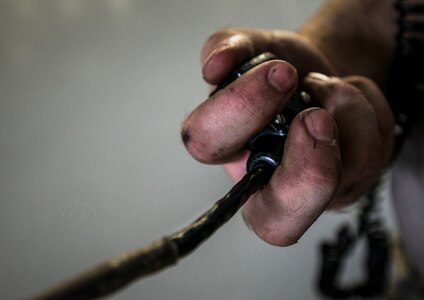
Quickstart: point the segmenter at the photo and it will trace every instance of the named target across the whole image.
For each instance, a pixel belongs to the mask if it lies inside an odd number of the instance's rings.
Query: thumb
[[[341,170],[341,162],[336,125],[329,113],[322,109],[313,108],[301,112],[292,122],[287,139],[282,163],[276,170],[267,186],[262,190],[254,195],[245,205],[243,211],[245,219],[260,238],[271,244],[281,246],[287,246],[295,243],[327,207],[331,201],[339,185]]]

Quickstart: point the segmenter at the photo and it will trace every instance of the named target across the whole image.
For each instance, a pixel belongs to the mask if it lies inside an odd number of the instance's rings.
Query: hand
[[[276,170],[266,187],[251,197],[243,209],[244,217],[259,237],[271,244],[283,246],[294,244],[326,208],[343,206],[353,202],[370,188],[376,180],[389,159],[393,142],[393,117],[382,93],[373,82],[363,77],[329,77],[321,73],[334,75],[335,71],[324,55],[305,38],[299,35],[282,31],[224,30],[213,35],[206,43],[202,51],[203,75],[206,81],[213,85],[218,84],[237,65],[255,55],[269,50],[286,61],[278,60],[266,62],[256,67],[203,103],[190,114],[183,124],[182,137],[187,149],[194,158],[205,163],[222,163],[232,178],[237,181],[245,174],[245,163],[249,153],[243,149],[247,142],[282,110],[296,87],[299,76],[302,87],[320,107],[305,110],[296,117],[290,128],[281,165]]]

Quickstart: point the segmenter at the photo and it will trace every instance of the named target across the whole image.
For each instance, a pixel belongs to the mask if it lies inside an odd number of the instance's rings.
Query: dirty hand
[[[204,163],[222,164],[235,182],[245,174],[245,165],[248,155],[245,146],[252,137],[273,120],[286,104],[299,82],[319,108],[310,108],[300,113],[291,124],[281,165],[275,171],[267,186],[252,196],[243,209],[244,217],[258,236],[270,244],[284,246],[294,244],[302,235],[327,208],[336,208],[350,204],[367,191],[379,176],[389,160],[392,148],[394,119],[384,96],[374,82],[363,77],[355,76],[339,78],[328,59],[305,38],[297,34],[281,31],[245,30],[221,30],[211,36],[205,44],[202,53],[203,77],[210,85],[216,85],[236,66],[254,56],[266,51],[272,52],[281,59],[266,62],[252,69],[234,82],[205,101],[192,112],[183,123],[182,136],[186,148],[194,158]]]

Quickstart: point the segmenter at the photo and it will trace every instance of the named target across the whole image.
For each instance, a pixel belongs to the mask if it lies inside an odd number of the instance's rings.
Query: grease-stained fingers
[[[288,63],[280,60],[273,60],[262,64],[247,72],[240,78],[215,94],[196,108],[183,123],[182,130],[182,138],[187,149],[194,158],[205,163],[226,163],[241,153],[249,139],[269,123],[282,109],[290,97],[297,84],[297,73],[294,67]]]
[[[300,77],[312,71],[330,74],[335,74],[335,71],[324,55],[320,51],[310,40],[299,34],[292,32],[281,30],[266,30],[239,28],[233,29],[224,29],[212,34],[203,46],[201,57],[203,78],[210,84],[215,85],[222,81],[229,72],[245,61],[254,56],[264,52],[269,51],[273,53],[278,57],[289,62],[295,66],[299,73]]]
[[[258,236],[265,241],[273,245],[284,246],[294,244],[315,221],[329,205],[338,189],[341,172],[341,160],[338,141],[337,127],[331,115],[323,109],[312,108],[302,112],[296,117],[291,126],[286,143],[282,164],[277,168],[267,186],[252,197],[243,208],[244,217]]]
[[[336,122],[338,128],[343,167],[342,181],[334,202],[334,206],[346,205],[355,201],[362,195],[369,190],[370,186],[378,179],[386,163],[385,159],[387,149],[384,148],[383,139],[380,133],[379,119],[375,109],[366,93],[349,82],[340,78],[330,77],[320,74],[313,73],[307,76],[304,81],[304,87],[310,93],[311,97],[330,113]]]
[[[386,151],[384,153],[384,158],[385,162],[388,162],[391,156],[394,144],[394,139],[395,119],[392,111],[387,100],[382,92],[375,83],[371,80],[365,77],[361,76],[351,76],[343,78],[343,79],[357,88],[362,91],[362,92],[374,109],[377,119],[381,142],[383,147]]]

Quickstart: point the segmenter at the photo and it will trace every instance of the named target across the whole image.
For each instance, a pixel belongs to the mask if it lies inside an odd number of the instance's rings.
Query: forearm
[[[384,91],[387,87],[391,64],[392,64],[395,46],[396,22],[396,15],[393,5],[393,1],[387,0],[328,0],[318,12],[299,29],[299,33],[308,38],[320,49],[332,64],[339,76],[354,75],[363,75],[375,81]]]

